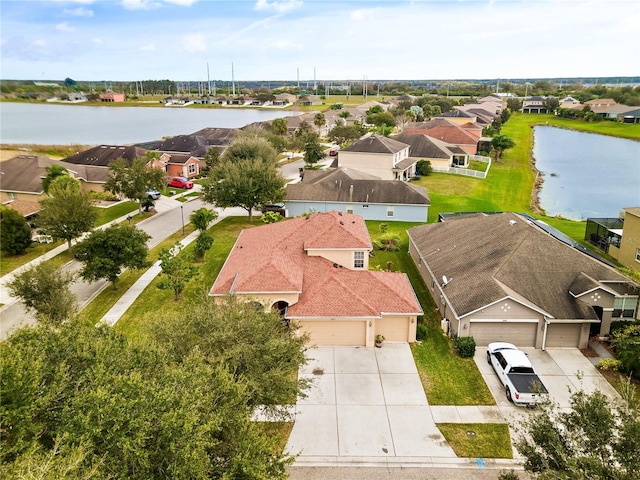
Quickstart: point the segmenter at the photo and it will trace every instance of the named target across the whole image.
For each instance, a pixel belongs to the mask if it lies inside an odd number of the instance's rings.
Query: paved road
[[[454,467],[450,468],[442,467],[410,468],[376,467],[289,467],[290,480],[342,480],[346,479],[353,480],[498,480],[501,470],[510,471],[510,466],[491,465],[487,468],[469,467],[470,468]],[[515,472],[522,480],[531,478],[526,472],[516,470]]]
[[[189,223],[189,215],[195,210],[204,206],[211,207],[199,199],[195,199],[185,203],[181,203],[174,199],[163,197],[157,202],[156,207],[159,213],[137,225],[142,230],[149,234],[152,238],[147,242],[150,249],[166,238],[182,228],[183,220],[185,225]],[[35,319],[33,315],[26,311],[21,302],[11,299],[0,311],[0,340],[4,340],[13,329],[20,326],[34,323]],[[78,306],[82,308],[104,289],[109,286],[109,282],[102,280],[92,283],[79,279],[71,285],[72,292],[76,295]],[[64,266],[65,270],[75,273],[81,268],[81,264],[74,260]]]

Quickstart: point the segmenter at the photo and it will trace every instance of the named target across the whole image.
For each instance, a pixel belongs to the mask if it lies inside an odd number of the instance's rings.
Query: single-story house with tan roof
[[[417,316],[423,313],[406,273],[369,270],[369,254],[373,248],[364,220],[357,215],[333,211],[294,218],[241,231],[208,295],[219,299],[231,294],[282,313],[286,322],[296,321],[304,332],[310,334],[310,344],[321,346],[343,345],[373,347],[376,335],[383,335],[387,341],[415,342]]]
[[[605,263],[556,238],[533,219],[513,213],[467,215],[448,219],[443,222],[415,227],[409,230],[409,251],[438,308],[444,329],[451,335],[472,336],[478,345],[484,346],[491,342],[502,341],[525,347],[570,347],[585,348],[591,335],[608,335],[612,320],[622,317],[637,318],[640,286]]]

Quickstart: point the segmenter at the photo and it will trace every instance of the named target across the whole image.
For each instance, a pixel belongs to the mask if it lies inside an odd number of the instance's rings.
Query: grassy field
[[[108,208],[96,208],[98,213],[98,217],[95,223],[95,226],[100,226],[105,224],[130,213],[135,212],[137,215],[138,205],[136,202],[127,201],[125,202],[119,203]]]
[[[513,454],[510,442],[504,440],[509,438],[509,430],[507,424],[454,424],[449,423],[437,425],[440,430],[458,457],[469,458],[513,458]]]
[[[5,275],[11,272],[25,264],[34,260],[51,250],[63,244],[63,241],[58,241],[51,243],[34,243],[28,248],[24,254],[20,255],[7,255],[6,252],[0,252],[0,276]]]

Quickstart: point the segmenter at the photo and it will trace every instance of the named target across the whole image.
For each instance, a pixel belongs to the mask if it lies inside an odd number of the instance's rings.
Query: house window
[[[353,206],[354,205],[347,205],[346,208],[346,212],[352,214],[353,214],[354,211]]]
[[[394,215],[394,207],[392,206],[387,206],[387,217],[393,217]]]
[[[14,192],[8,192],[7,195],[9,199],[16,199],[18,198],[18,194]]]
[[[364,268],[364,252],[360,251],[356,251],[355,253],[354,251],[354,268]]]
[[[196,166],[195,164],[191,164],[189,165],[188,166],[188,172],[191,174],[196,173]]]
[[[635,260],[639,262],[640,262],[640,248],[637,248],[636,251]]]
[[[612,316],[614,318],[635,318],[636,310],[638,302],[638,296],[626,296],[624,297],[616,297],[614,300]]]

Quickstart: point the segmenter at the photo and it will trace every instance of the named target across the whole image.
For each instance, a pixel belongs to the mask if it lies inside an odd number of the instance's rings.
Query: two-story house
[[[409,158],[409,145],[380,135],[370,135],[362,138],[354,142],[349,146],[341,150],[339,156],[339,166],[355,169],[372,175],[383,180],[407,180],[416,175],[415,169],[416,159]]]
[[[369,271],[369,254],[372,250],[372,245],[364,220],[357,215],[333,211],[314,214],[243,230],[240,234],[211,289],[209,294],[218,300],[230,294],[280,312],[286,322],[296,321],[303,331],[310,334],[310,345],[374,346],[376,334],[384,335],[387,341],[415,342],[417,316],[423,313],[406,274],[398,272]]]

